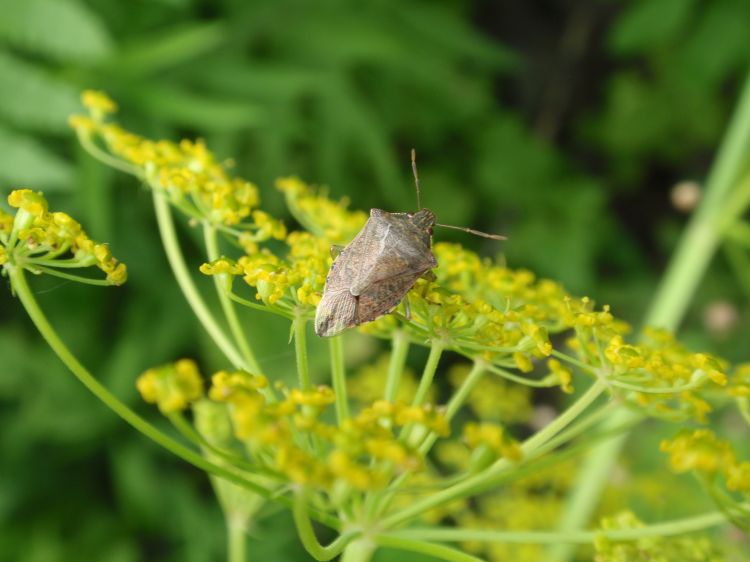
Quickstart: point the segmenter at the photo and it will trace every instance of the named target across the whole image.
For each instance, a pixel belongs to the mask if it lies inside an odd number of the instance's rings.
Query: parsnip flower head
[[[95,284],[120,285],[128,279],[126,266],[113,257],[107,245],[95,242],[89,238],[79,223],[63,212],[49,212],[47,202],[42,193],[26,189],[12,191],[8,198],[9,205],[17,210],[14,217],[0,210],[0,266],[7,268],[19,267],[36,274],[46,273],[72,280]],[[70,269],[97,267],[106,274],[105,281],[69,274]]]

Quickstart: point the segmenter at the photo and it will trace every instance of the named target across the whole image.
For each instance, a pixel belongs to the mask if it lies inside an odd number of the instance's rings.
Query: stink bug
[[[411,156],[419,210],[414,213],[392,213],[378,209],[371,209],[369,218],[357,236],[343,249],[332,248],[332,252],[338,252],[328,273],[322,298],[317,308],[315,322],[315,331],[318,336],[333,336],[349,328],[374,320],[395,308],[420,277],[430,275],[432,269],[438,266],[432,251],[432,237],[434,225],[458,229],[497,240],[505,240],[502,236],[487,234],[471,229],[438,224],[432,211],[420,207],[419,184],[414,149]]]

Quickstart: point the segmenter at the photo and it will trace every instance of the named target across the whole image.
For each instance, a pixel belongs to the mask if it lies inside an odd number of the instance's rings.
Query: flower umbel
[[[107,245],[95,242],[89,238],[79,223],[63,212],[49,212],[47,202],[42,193],[26,189],[12,191],[8,198],[9,205],[17,209],[15,217],[0,210],[0,265],[6,269],[18,267],[35,274],[47,274],[92,284],[121,285],[128,279],[126,266],[113,257]],[[69,274],[69,270],[96,267],[105,273],[105,279],[101,280]]]
[[[628,325],[587,297],[573,297],[558,283],[480,256],[456,244],[434,243],[438,268],[417,281],[405,297],[407,306],[359,328],[360,333],[392,341],[392,353],[368,364],[369,346],[360,348],[358,374],[346,381],[344,342],[356,340],[345,335],[329,340],[332,387],[315,384],[319,360],[308,358],[306,335],[331,265],[331,246],[349,242],[362,227],[368,215],[327,197],[327,191],[290,177],[277,180],[290,212],[302,229],[293,230],[261,208],[256,186],[230,174],[230,163],[218,161],[202,141],[148,140],[108,120],[117,107],[100,92],[83,95],[90,114],[70,120],[84,146],[99,159],[139,177],[154,191],[156,203],[168,211],[167,201],[205,233],[207,256],[199,271],[214,278],[225,322],[215,321],[198,295],[185,291],[209,332],[233,365],[215,374],[205,398],[198,370],[190,360],[146,371],[136,385],[146,401],[153,402],[211,459],[255,485],[262,484],[270,496],[294,495],[294,521],[309,552],[320,561],[338,556],[348,541],[398,541],[398,531],[420,518],[434,524],[451,523],[463,529],[540,529],[559,514],[573,477],[561,478],[578,449],[610,436],[593,431],[614,405],[624,404],[641,414],[670,421],[706,423],[717,407],[734,402],[750,420],[750,370],[740,366],[732,372],[721,358],[690,351],[666,331],[647,329],[633,339]],[[735,497],[750,490],[750,462],[738,460],[734,449],[706,429],[698,429],[661,444],[675,472],[695,471],[733,520],[740,520],[747,508]],[[44,199],[30,192],[15,195],[16,217],[0,214],[0,267],[50,268],[32,250],[46,244],[44,259],[55,261],[61,240],[77,227],[62,219],[50,219]],[[299,387],[281,384],[256,361],[234,308],[236,303],[291,319]],[[713,552],[704,543],[657,540],[610,541],[605,532],[597,543],[597,561],[650,560],[660,553]],[[463,549],[492,559],[540,560],[546,555],[540,545],[482,544],[465,534],[458,539]],[[104,248],[71,243],[65,248],[78,260],[88,257],[115,279],[118,265]],[[341,532],[329,548],[320,546],[305,518],[317,517]],[[535,389],[543,389],[545,402],[554,389],[570,395],[567,408],[554,418],[556,407],[531,408],[540,397]],[[429,346],[429,354],[419,381],[407,373],[411,346]],[[603,522],[603,529],[640,529],[641,522],[628,513]],[[194,438],[180,412],[192,408],[204,439]],[[448,383],[439,368],[447,357],[453,365]],[[546,466],[552,474],[540,478],[539,466]],[[36,263],[17,250],[24,246]],[[190,288],[185,271],[177,277]],[[513,435],[530,435],[520,443]]]

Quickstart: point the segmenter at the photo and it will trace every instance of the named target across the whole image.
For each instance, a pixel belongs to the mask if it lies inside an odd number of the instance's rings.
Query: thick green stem
[[[708,179],[703,201],[691,220],[672,258],[644,320],[644,325],[661,327],[675,330],[682,319],[700,282],[720,243],[720,229],[725,202],[744,171],[750,151],[750,75],[744,85],[740,100]],[[559,532],[569,533],[582,528],[587,524],[600,498],[603,489],[626,441],[628,434],[621,434],[594,449],[581,468],[558,525]],[[623,408],[612,415],[604,424],[604,430],[632,423],[639,415]],[[567,544],[553,547],[545,558],[550,562],[567,562],[575,554],[575,546]]]
[[[347,391],[342,336],[333,336],[329,341],[332,381],[336,399],[335,404],[337,419],[339,425],[349,417],[349,411]]]
[[[244,526],[232,524],[231,520],[227,522],[228,557],[228,562],[246,562],[246,553],[247,533]]]
[[[395,331],[392,337],[392,349],[388,369],[384,394],[385,401],[393,402],[396,398],[398,390],[405,366],[410,344],[409,335],[404,331],[399,329]]]
[[[242,356],[219,325],[197,289],[190,274],[179,245],[168,201],[164,193],[157,189],[152,189],[155,210],[160,233],[167,257],[179,286],[195,315],[218,347],[235,367],[248,369]]]
[[[360,538],[349,543],[343,552],[341,557],[340,562],[369,562],[374,554],[377,546],[371,539],[365,538]]]
[[[236,345],[243,357],[245,369],[257,374],[262,372],[254,354],[237,315],[233,301],[228,294],[227,287],[228,281],[227,274],[216,274],[214,279],[217,295]],[[214,261],[220,257],[216,234],[216,230],[208,223],[204,223],[204,237],[209,261]]]

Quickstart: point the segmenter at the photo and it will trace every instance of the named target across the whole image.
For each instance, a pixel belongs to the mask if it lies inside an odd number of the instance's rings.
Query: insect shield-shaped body
[[[322,298],[317,308],[315,322],[315,333],[320,336],[333,336],[348,328],[372,321],[395,308],[420,277],[438,265],[432,252],[432,229],[436,221],[434,214],[429,209],[422,209],[414,213],[391,213],[378,209],[372,209],[368,221],[351,243],[345,247],[335,259],[328,274]]]

